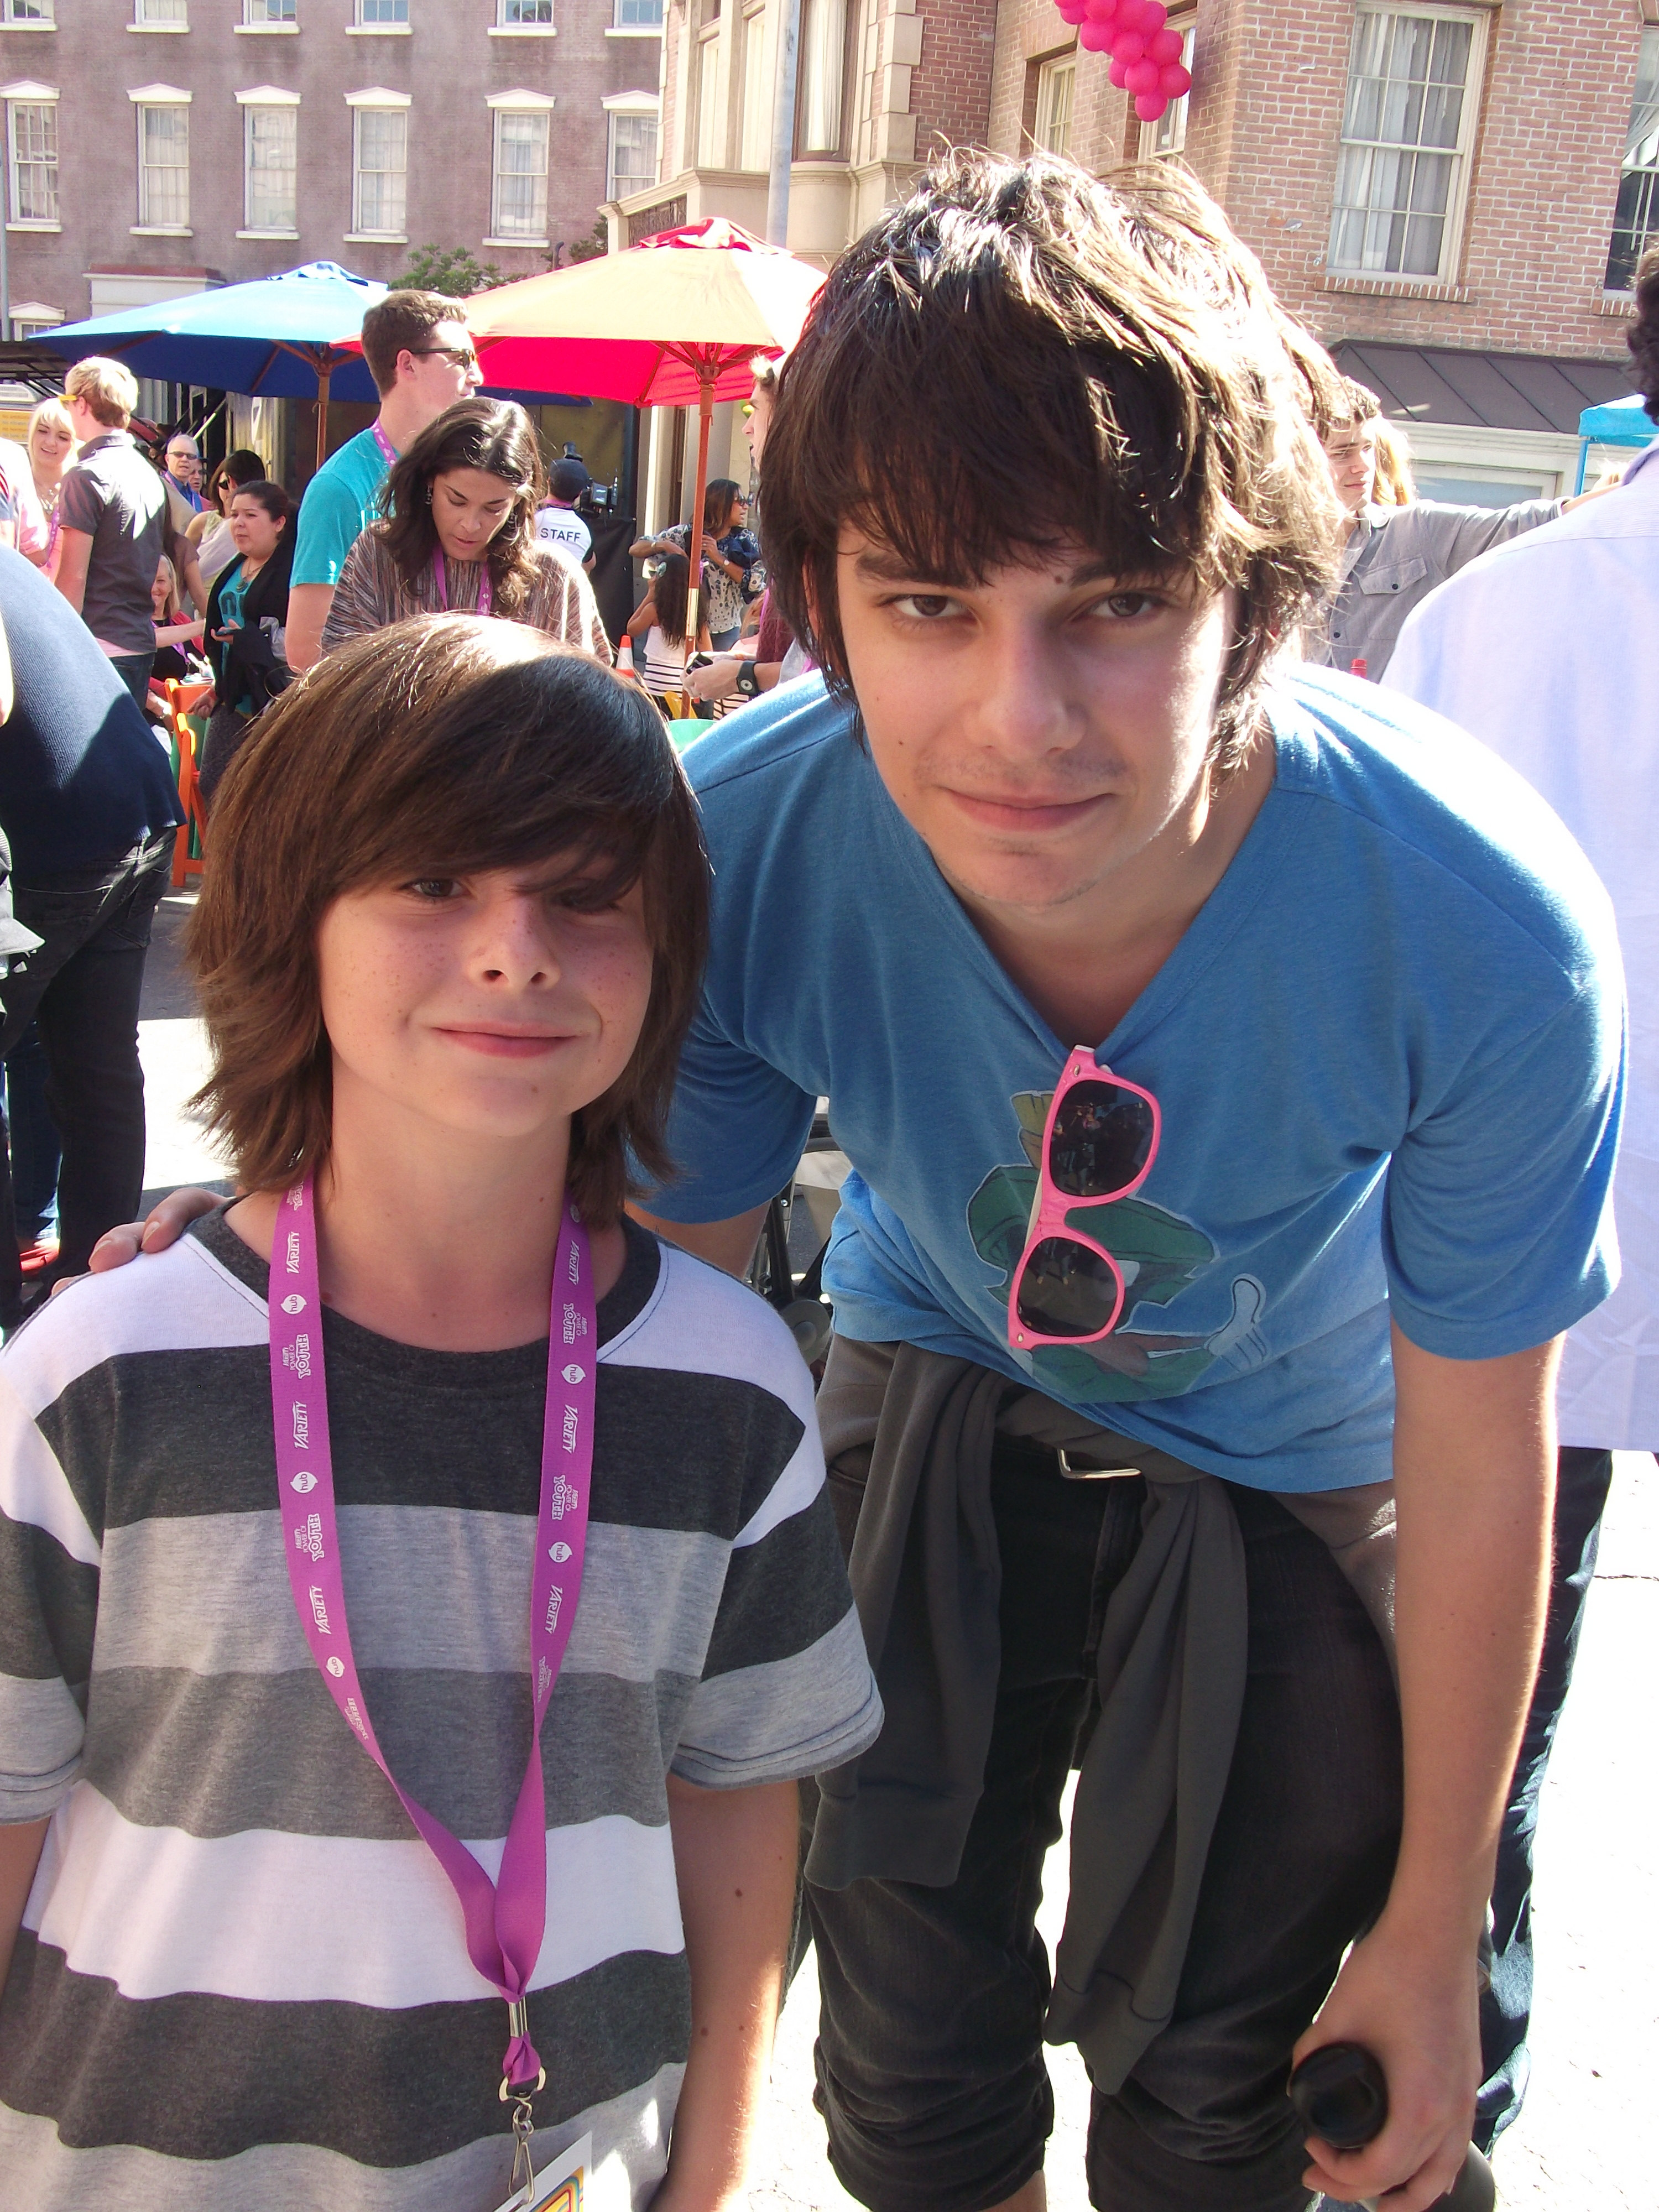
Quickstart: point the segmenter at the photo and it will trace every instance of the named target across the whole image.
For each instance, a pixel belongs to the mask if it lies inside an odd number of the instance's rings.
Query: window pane
[[[407,115],[404,110],[361,108],[356,111],[357,189],[355,228],[360,231],[400,234],[404,228]]]
[[[250,23],[278,22],[289,22],[296,21],[296,0],[245,0],[245,21]]]
[[[404,24],[409,21],[409,0],[359,0],[359,21],[364,24],[387,23]]]
[[[656,183],[658,118],[653,115],[612,116],[612,171],[611,197],[616,198],[653,186]]]
[[[696,162],[698,167],[714,167],[720,159],[716,141],[719,40],[715,34],[699,40],[696,121]]]
[[[59,221],[57,114],[57,103],[16,103],[10,106],[11,185],[10,220],[22,222],[56,222]]]
[[[1040,148],[1062,157],[1069,153],[1076,72],[1074,61],[1046,64],[1041,73],[1039,81],[1036,140]]]
[[[617,0],[616,24],[617,27],[660,27],[663,20],[663,0]]]
[[[506,26],[532,26],[551,25],[553,21],[553,0],[501,0],[501,23]]]
[[[546,176],[548,162],[548,118],[545,112],[501,112],[496,116],[496,161],[493,231],[499,236],[544,237],[546,224]]]
[[[20,22],[49,22],[54,21],[54,0],[4,0],[3,14],[0,20]]]
[[[140,222],[150,226],[187,226],[189,222],[188,108],[181,104],[140,107]]]
[[[1448,217],[1456,193],[1474,28],[1470,23],[1444,17],[1366,10],[1356,24],[1328,255],[1332,268],[1437,277],[1442,271],[1447,247]]]
[[[187,19],[187,0],[138,0],[135,20],[142,23],[161,23],[185,22]]]
[[[297,110],[290,106],[250,106],[247,110],[246,222],[249,228],[292,229],[296,227]]]
[[[740,166],[746,172],[765,172],[769,167],[775,107],[774,88],[763,68],[766,57],[764,11],[757,9],[743,19],[744,52]]]
[[[842,76],[846,36],[846,0],[803,0],[799,52],[803,88],[801,105],[801,150],[805,152],[834,152],[839,149],[842,100]]]
[[[1610,291],[1632,290],[1637,266],[1648,246],[1659,242],[1659,28],[1644,30],[1618,199],[1603,285]]]

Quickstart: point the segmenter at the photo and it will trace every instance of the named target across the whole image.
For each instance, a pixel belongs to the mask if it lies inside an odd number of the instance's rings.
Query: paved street
[[[1502,2203],[1511,2212],[1650,2212],[1656,2196],[1644,2122],[1659,2073],[1659,1783],[1655,1763],[1656,1654],[1659,1654],[1659,1476],[1646,1455],[1621,1455],[1575,1682],[1547,1787],[1540,1821],[1536,1905],[1539,1957],[1534,2084],[1522,2121],[1500,2146],[1496,2161]],[[202,1074],[201,1033],[176,954],[189,897],[165,901],[149,965],[141,1032],[151,1122],[145,1182],[152,1191],[224,1174],[182,1109]],[[780,2039],[774,2099],[753,2196],[764,2212],[852,2212],[823,2158],[821,2126],[811,2108],[812,2028],[817,1996],[810,1960],[790,1997]],[[1081,2151],[1088,2092],[1075,2052],[1052,2053],[1060,2117],[1048,2168],[1054,2212],[1085,2212]],[[1064,1845],[1054,1856],[1043,1923],[1052,1942],[1064,1908]]]

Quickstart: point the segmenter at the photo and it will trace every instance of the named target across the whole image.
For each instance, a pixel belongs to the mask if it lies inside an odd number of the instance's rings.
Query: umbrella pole
[[[700,592],[704,508],[708,476],[708,461],[714,385],[719,371],[717,363],[700,363],[698,368],[700,386],[698,448],[690,546],[690,573],[688,581],[687,640],[688,656],[696,651],[700,626]]]
[[[320,471],[327,457],[327,423],[331,367],[326,365],[318,368],[317,421],[315,460],[315,469]]]

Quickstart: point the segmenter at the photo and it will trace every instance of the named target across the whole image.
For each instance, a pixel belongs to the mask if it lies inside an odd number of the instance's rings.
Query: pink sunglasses
[[[1089,1048],[1077,1048],[1070,1057],[1049,1104],[1038,1162],[1038,1200],[1036,1215],[1008,1295],[1009,1343],[1017,1349],[1094,1342],[1112,1333],[1123,1307],[1126,1286],[1118,1264],[1106,1248],[1067,1224],[1066,1214],[1079,1204],[1103,1203],[1130,1196],[1145,1182],[1157,1155],[1161,1129],[1161,1111],[1152,1093],[1102,1068]]]

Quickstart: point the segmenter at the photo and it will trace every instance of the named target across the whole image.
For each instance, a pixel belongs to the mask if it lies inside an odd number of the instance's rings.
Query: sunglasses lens
[[[1155,1135],[1152,1110],[1146,1097],[1117,1084],[1106,1080],[1079,1082],[1065,1093],[1048,1146],[1048,1172],[1061,1194],[1080,1199],[1103,1200],[1129,1187],[1146,1166]]]
[[[1109,1325],[1118,1302],[1118,1282],[1106,1262],[1097,1252],[1069,1237],[1055,1237],[1040,1241],[1027,1258],[1019,1282],[1017,1309],[1022,1324],[1036,1334],[1084,1338],[1097,1335]]]

